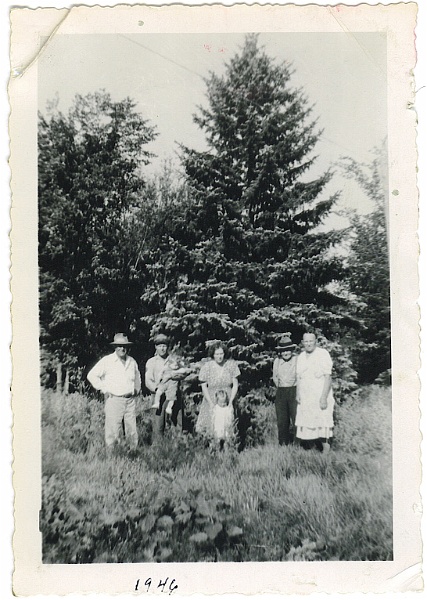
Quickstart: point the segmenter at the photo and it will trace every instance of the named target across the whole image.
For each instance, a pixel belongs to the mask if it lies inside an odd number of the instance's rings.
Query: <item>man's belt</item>
[[[133,393],[121,394],[123,395],[113,394],[111,392],[111,395],[120,398],[130,398],[135,396],[135,394]]]

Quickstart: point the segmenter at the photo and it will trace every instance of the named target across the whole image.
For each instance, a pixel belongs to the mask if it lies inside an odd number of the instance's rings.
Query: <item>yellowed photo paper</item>
[[[15,515],[13,588],[15,595],[118,594],[173,596],[239,594],[373,593],[422,591],[419,403],[418,212],[415,89],[417,3],[379,5],[133,5],[11,9],[11,74],[9,83],[12,190],[12,384]]]

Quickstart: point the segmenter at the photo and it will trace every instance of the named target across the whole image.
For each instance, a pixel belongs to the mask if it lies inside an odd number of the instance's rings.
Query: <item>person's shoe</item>
[[[324,445],[320,440],[316,440],[314,443],[315,448],[320,452],[323,452],[324,450]]]

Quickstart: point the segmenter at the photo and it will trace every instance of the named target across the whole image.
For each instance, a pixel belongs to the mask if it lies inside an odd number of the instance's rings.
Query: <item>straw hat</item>
[[[127,336],[122,333],[118,333],[114,335],[114,340],[109,344],[112,345],[119,346],[132,345],[133,343],[129,341]]]

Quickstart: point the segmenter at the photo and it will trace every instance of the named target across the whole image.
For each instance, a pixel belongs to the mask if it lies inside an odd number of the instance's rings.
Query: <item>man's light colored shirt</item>
[[[163,358],[156,354],[147,361],[146,365],[145,380],[145,384],[148,389],[153,393],[155,392],[160,382],[167,358],[168,357]]]
[[[136,361],[128,355],[124,363],[115,352],[102,358],[88,373],[87,378],[94,388],[104,393],[109,393],[116,396],[134,395],[141,390],[141,379],[139,370]]]
[[[288,361],[283,360],[281,357],[277,357],[274,361],[273,366],[273,381],[277,387],[292,387],[296,385],[296,364],[297,360],[296,356],[292,356],[290,360]]]

